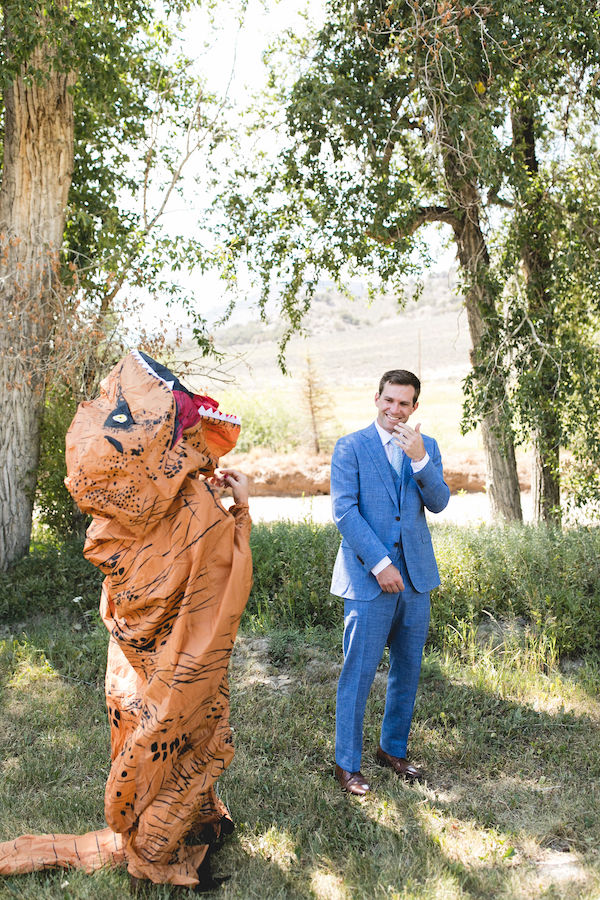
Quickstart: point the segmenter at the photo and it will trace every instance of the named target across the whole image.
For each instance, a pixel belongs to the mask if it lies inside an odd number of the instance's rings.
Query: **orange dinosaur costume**
[[[169,371],[138,351],[125,356],[102,383],[100,398],[81,404],[67,435],[67,487],[82,510],[93,515],[83,554],[105,573],[100,611],[110,634],[106,678],[106,696],[111,729],[112,763],[105,794],[106,829],[78,837],[73,835],[25,836],[0,845],[0,873],[5,874],[58,866],[93,868],[125,862],[132,877],[195,887],[210,843],[233,827],[227,810],[215,791],[216,781],[230,763],[234,753],[228,719],[228,664],[237,629],[251,587],[250,520],[246,504],[225,510],[204,477],[212,474],[219,458],[235,445],[240,427],[237,418],[219,413],[215,401],[190,394]]]

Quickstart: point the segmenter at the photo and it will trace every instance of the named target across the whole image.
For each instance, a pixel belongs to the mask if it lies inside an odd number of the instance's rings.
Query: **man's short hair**
[[[379,385],[378,394],[382,394],[386,383],[398,385],[409,385],[414,387],[414,402],[416,403],[420,394],[421,386],[420,381],[415,374],[407,370],[398,369],[385,372],[380,381]]]

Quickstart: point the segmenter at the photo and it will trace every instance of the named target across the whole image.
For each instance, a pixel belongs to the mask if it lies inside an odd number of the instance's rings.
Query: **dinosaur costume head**
[[[67,434],[67,487],[83,512],[116,520],[130,531],[139,534],[149,531],[165,513],[187,477],[194,474],[211,475],[220,458],[234,447],[241,429],[238,417],[221,413],[212,398],[191,394],[171,371],[137,350],[122,359],[102,382],[100,396],[92,401],[82,403]]]

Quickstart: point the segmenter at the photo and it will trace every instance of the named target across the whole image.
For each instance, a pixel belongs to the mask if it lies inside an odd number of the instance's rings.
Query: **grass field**
[[[228,900],[309,900],[489,900],[598,900],[600,893],[600,665],[597,636],[589,632],[582,645],[570,642],[568,630],[591,618],[600,581],[592,558],[582,581],[582,553],[590,558],[598,536],[587,528],[563,538],[530,529],[455,531],[443,528],[435,538],[446,590],[435,596],[431,647],[426,654],[411,738],[411,758],[427,770],[427,782],[410,787],[373,763],[384,702],[386,659],[382,663],[366,710],[364,772],[372,782],[373,794],[362,800],[343,794],[332,776],[335,691],[341,658],[341,613],[323,589],[331,564],[327,529],[279,526],[257,528],[255,592],[232,658],[231,713],[237,757],[218,785],[238,827],[215,859],[215,872],[231,877],[213,896]],[[0,841],[25,833],[82,832],[103,827],[103,792],[110,761],[103,686],[107,634],[97,615],[98,575],[79,557],[80,549],[48,545],[0,579],[4,614],[0,634]],[[0,879],[0,900],[118,900],[129,895],[126,871],[106,870],[90,875],[74,871],[43,872]],[[483,601],[485,610],[514,610],[501,629],[483,630],[472,609]],[[178,896],[168,886],[152,886],[146,895],[157,900]],[[296,624],[279,624],[293,597],[299,605]],[[299,593],[319,613],[318,624],[302,627],[314,614],[300,604]],[[260,610],[270,598],[280,617],[268,620]],[[569,589],[575,571],[579,571],[579,593]],[[559,659],[561,645],[573,651]]]
[[[228,898],[386,898],[452,900],[460,898],[557,898],[591,900],[600,896],[599,822],[600,714],[598,668],[586,664],[570,675],[519,669],[499,648],[468,662],[433,652],[426,658],[412,736],[413,757],[428,768],[428,781],[411,788],[372,762],[384,700],[384,671],[376,681],[366,716],[364,771],[374,786],[372,796],[362,800],[342,794],[332,776],[334,699],[339,657],[339,633],[287,631],[259,637],[243,634],[236,649],[232,673],[232,710],[237,756],[219,786],[238,826],[216,859],[215,871],[232,876],[214,896]],[[42,617],[23,634],[0,645],[2,777],[0,792],[0,830],[3,840],[24,832],[83,831],[103,826],[103,786],[108,768],[108,743],[101,684],[104,637],[97,622],[64,616],[59,621]],[[114,900],[128,895],[128,879],[123,871],[101,871],[91,875],[72,871],[24,875],[0,880],[0,898]],[[167,886],[150,888],[150,898],[176,896]]]

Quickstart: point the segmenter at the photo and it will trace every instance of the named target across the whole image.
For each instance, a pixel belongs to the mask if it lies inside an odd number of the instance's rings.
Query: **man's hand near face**
[[[419,422],[414,429],[406,423],[398,423],[394,428],[394,440],[412,461],[418,462],[425,457],[426,452],[423,440],[420,431],[421,426]]]

